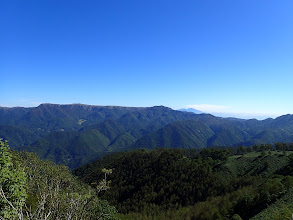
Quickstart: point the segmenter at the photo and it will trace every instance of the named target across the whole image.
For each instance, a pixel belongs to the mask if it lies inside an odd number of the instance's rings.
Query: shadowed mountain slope
[[[0,108],[0,136],[10,141],[12,147],[33,151],[38,153],[40,157],[52,160],[58,163],[62,163],[74,168],[108,153],[140,148],[152,149],[156,147],[197,148],[213,146],[229,146],[261,144],[271,144],[277,142],[288,142],[293,141],[293,115],[285,115],[275,119],[257,120],[241,120],[233,118],[222,118],[207,114],[195,114],[190,112],[176,111],[164,106],[158,106],[145,108],[133,107],[105,106],[94,106],[77,104],[69,105],[43,104],[35,108]]]

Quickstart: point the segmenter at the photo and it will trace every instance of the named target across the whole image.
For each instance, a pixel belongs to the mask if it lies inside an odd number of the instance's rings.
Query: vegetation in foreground
[[[97,191],[108,189],[107,182],[105,179],[98,184],[96,189],[92,189],[79,181],[71,174],[66,166],[55,165],[54,163],[46,161],[40,161],[34,153],[22,152],[17,153],[10,150],[7,143],[0,140],[0,220],[10,219],[23,219],[38,220],[42,219],[51,220],[62,219],[66,220],[73,219],[116,219],[115,215],[116,209],[105,201],[98,198]]]
[[[130,152],[122,152],[111,155],[73,171],[84,183],[80,182],[71,174],[66,166],[56,165],[52,162],[40,161],[35,154],[26,152],[14,152],[9,149],[7,142],[0,141],[0,219],[123,219],[239,219],[287,219],[292,218],[293,208],[293,156],[290,144],[277,143],[273,146],[269,145],[220,149],[216,148],[209,148],[198,151],[193,149],[174,149],[138,150]],[[111,181],[111,189],[108,188]]]

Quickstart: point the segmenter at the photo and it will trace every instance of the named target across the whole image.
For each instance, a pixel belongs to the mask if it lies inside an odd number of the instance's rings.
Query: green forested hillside
[[[249,138],[249,134],[239,128],[229,121],[218,124],[220,122],[216,118],[212,124],[211,122],[205,123],[205,120],[199,120],[197,119],[193,120],[181,121],[172,123],[166,126],[161,129],[149,134],[144,136],[136,141],[132,146],[132,148],[143,148],[152,149],[156,147],[179,148],[193,148],[197,149],[212,146],[232,146],[243,143]]]
[[[18,120],[33,109],[34,108],[16,107],[11,108],[7,107],[0,107],[0,124],[3,125],[15,125]]]
[[[112,154],[76,170],[74,174],[80,177],[84,182],[94,186],[94,180],[102,176],[101,167],[113,168],[113,173],[110,178],[112,188],[101,195],[119,210],[121,219],[242,219],[258,218],[262,215],[262,219],[272,219],[273,214],[279,211],[279,206],[273,204],[283,197],[285,202],[293,186],[293,171],[292,167],[293,156],[290,152],[268,151],[254,151],[249,153],[236,155],[230,149],[205,149],[200,151],[176,149],[159,149],[151,151],[141,150],[137,151]],[[283,218],[290,217],[293,212],[292,206],[289,206],[287,201],[286,205],[291,209],[291,214],[280,213]]]
[[[25,146],[30,144],[38,140],[40,137],[32,132],[28,129],[18,127],[14,126],[6,125],[0,125],[0,137],[4,139],[5,140],[10,140],[10,146],[14,148],[14,147],[21,146]]]
[[[148,134],[137,140],[135,144],[133,144],[132,148],[140,148],[155,149],[156,147],[179,148],[193,148],[197,149],[198,148],[207,147],[209,139],[213,137],[215,134],[207,125],[197,120],[190,120],[186,121],[178,121],[170,124],[165,127],[158,130],[152,133]]]
[[[33,108],[22,108],[18,107],[14,108],[6,108],[0,107],[0,125],[11,125],[18,126],[23,128],[27,128],[36,133],[44,135],[47,132],[53,131],[70,130],[76,130],[82,128],[83,126],[92,124],[104,121],[106,119],[117,119],[128,112],[135,111],[143,108],[128,107],[110,106],[96,106],[77,104],[68,105],[48,104],[42,104],[37,107]]]
[[[109,153],[143,148],[152,149],[159,147],[193,148],[198,149],[206,147],[217,146],[225,147],[242,145],[249,146],[256,144],[272,144],[278,142],[293,142],[293,115],[285,115],[275,119],[257,120],[243,120],[232,118],[222,118],[207,114],[196,114],[188,112],[176,111],[163,106],[158,106],[146,108],[110,106],[93,106],[77,104],[68,105],[43,104],[35,108],[0,108],[0,136],[10,141],[11,147],[35,152],[42,158],[49,159],[58,163],[67,165],[71,168],[75,168]]]
[[[77,169],[72,173],[80,179],[73,177],[66,166],[60,166],[48,161],[40,161],[34,153],[10,151],[4,142],[0,141],[0,190],[4,190],[0,196],[0,219],[15,219],[18,212],[22,213],[25,219],[40,219],[45,215],[50,219],[66,219],[70,218],[85,219],[195,219],[201,220],[216,219],[252,219],[256,220],[265,219],[288,219],[293,213],[292,197],[293,187],[293,159],[292,144],[276,143],[275,148],[270,145],[256,145],[252,147],[242,147],[221,149],[217,148],[193,149],[168,149],[158,148],[154,150],[137,150],[129,152],[120,152],[109,155]],[[7,199],[17,205],[16,211],[7,203]],[[104,182],[99,182],[105,178],[105,171],[109,174]]]
[[[113,120],[109,119],[96,124],[83,127],[79,132],[75,131],[69,132],[51,132],[50,134],[27,146],[19,148],[17,149],[24,149],[35,152],[42,158],[50,159],[58,163],[66,164],[72,168],[75,168],[88,162],[102,155],[112,152],[116,152],[130,149],[132,144],[139,138],[164,126],[171,122],[195,117],[195,114],[184,112],[180,112],[164,107],[159,106],[128,113],[127,113],[117,120]]]

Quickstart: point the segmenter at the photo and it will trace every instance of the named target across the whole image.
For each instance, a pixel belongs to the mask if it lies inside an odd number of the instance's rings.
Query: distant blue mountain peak
[[[186,108],[188,109],[182,108],[184,109],[178,109],[178,111],[191,112],[195,113],[196,114],[200,114],[205,113],[196,109],[190,108]]]

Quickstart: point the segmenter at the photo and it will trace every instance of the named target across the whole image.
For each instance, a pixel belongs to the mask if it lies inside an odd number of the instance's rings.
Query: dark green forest
[[[282,201],[282,198],[292,193],[293,181],[293,155],[289,149],[289,144],[286,149],[269,149],[272,145],[263,145],[245,148],[244,147],[224,149],[204,149],[200,151],[194,150],[174,149],[139,150],[126,153],[118,153],[108,156],[75,170],[74,174],[80,177],[82,181],[95,187],[95,179],[102,178],[103,174],[101,171],[102,167],[112,168],[113,172],[109,179],[111,183],[111,189],[105,192],[100,196],[118,209],[120,219],[252,219],[284,219],[292,215],[293,209],[284,203],[284,210],[288,209],[286,213],[281,213],[281,208],[277,208],[262,217],[264,211],[277,202]],[[277,147],[283,144],[277,143]]]
[[[219,219],[282,219],[291,218],[293,211],[293,115],[287,115],[260,121],[255,119],[247,120],[216,117],[209,114],[197,114],[175,110],[162,106],[143,108],[138,107],[96,106],[78,104],[68,105],[44,104],[33,108],[0,108],[0,137],[10,142],[1,141],[0,169],[0,219]]]
[[[70,172],[65,165],[57,165],[49,161],[42,161],[33,153],[23,151],[19,152],[10,150],[7,142],[0,141],[1,145],[0,152],[0,193],[0,219],[7,219],[200,219],[287,219],[293,214],[293,144],[282,143],[254,145],[247,147],[242,146],[225,148],[185,149],[175,149],[157,148],[153,150],[144,149],[111,154]]]
[[[293,141],[293,115],[287,115],[281,116],[275,119],[268,119],[260,121],[255,119],[245,120],[234,118],[222,118],[207,114],[197,114],[189,112],[177,111],[167,107],[161,106],[148,107],[144,108],[136,107],[104,106],[97,106],[77,104],[68,105],[42,104],[39,107],[25,108],[20,107],[10,108],[0,107],[0,135],[3,139],[8,140],[12,149],[23,150],[34,152],[42,159],[48,159],[58,164],[64,164],[73,169],[77,168],[96,159],[115,152],[128,151],[142,148],[151,149],[158,147],[170,148],[199,149],[214,146],[251,146],[255,144],[273,144],[277,142],[288,143]]]

